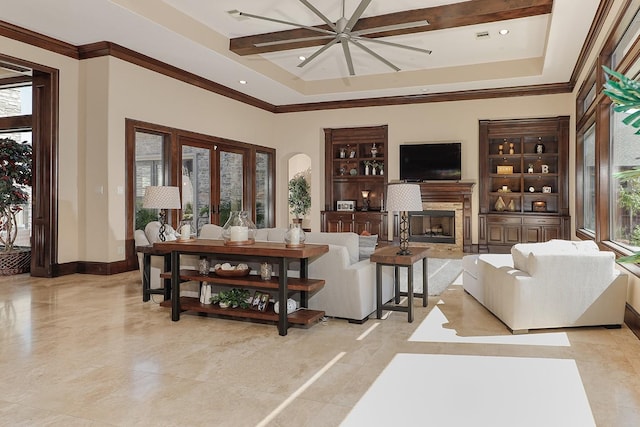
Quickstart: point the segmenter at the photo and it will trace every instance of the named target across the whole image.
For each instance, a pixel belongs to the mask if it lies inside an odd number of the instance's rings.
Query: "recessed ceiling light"
[[[245,80],[239,80],[239,83],[243,85],[247,84],[247,81]]]
[[[307,58],[306,57],[301,55],[302,56],[297,57],[299,58],[299,60],[303,61]]]
[[[499,34],[502,35],[506,35],[510,32],[509,31],[508,29],[501,29],[500,31],[499,29]]]

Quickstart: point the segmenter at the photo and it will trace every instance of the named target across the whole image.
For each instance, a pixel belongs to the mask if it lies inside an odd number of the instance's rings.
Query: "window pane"
[[[273,222],[273,218],[271,218],[271,212],[269,208],[271,205],[272,197],[271,193],[272,189],[270,185],[272,178],[269,174],[270,172],[271,154],[258,152],[256,154],[256,218],[255,222],[257,227],[260,228],[270,227]]]
[[[582,227],[587,230],[595,233],[595,216],[596,212],[595,205],[596,202],[595,197],[595,125],[593,125],[584,133],[583,150],[583,222]]]
[[[595,84],[593,84],[587,93],[583,102],[583,111],[587,111],[595,99],[596,95],[596,88]]]
[[[219,160],[220,174],[220,225],[224,225],[228,219],[231,211],[243,210],[243,154],[221,151]]]
[[[30,85],[29,86],[6,88],[0,89],[0,117],[18,116],[23,115],[28,115],[32,113],[32,97],[31,99],[32,89]]]
[[[164,136],[160,135],[142,132],[135,132],[135,196],[135,208],[134,229],[144,229],[147,223],[157,220],[157,210],[142,209],[142,204],[146,186],[164,185],[164,167],[163,150]]]
[[[611,68],[616,69],[628,51],[636,40],[640,33],[640,11],[638,11],[625,31],[623,36],[615,48],[611,56]]]
[[[614,241],[634,251],[640,250],[640,222],[638,217],[640,213],[640,177],[622,180],[612,176],[611,185],[611,216],[610,233]],[[640,166],[640,138],[634,134],[635,128],[626,125],[621,121],[629,114],[612,111],[611,122],[611,157],[613,174]]]
[[[193,225],[199,234],[203,225],[210,223],[211,183],[210,149],[188,146],[184,145],[182,149],[182,210],[183,218],[187,219],[190,214],[194,220]]]
[[[31,186],[24,188],[29,197],[29,202],[21,206],[22,210],[16,214],[17,226],[17,235],[14,244],[15,246],[26,247],[30,247],[30,243],[32,228],[32,209]],[[32,137],[32,131],[22,132],[0,131],[0,138],[8,138],[18,142],[26,142],[31,145]]]

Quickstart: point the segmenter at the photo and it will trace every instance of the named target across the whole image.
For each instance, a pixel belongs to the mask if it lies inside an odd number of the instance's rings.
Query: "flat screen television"
[[[451,180],[461,180],[461,142],[449,142],[444,143],[406,144],[400,145],[400,179],[408,181]]]

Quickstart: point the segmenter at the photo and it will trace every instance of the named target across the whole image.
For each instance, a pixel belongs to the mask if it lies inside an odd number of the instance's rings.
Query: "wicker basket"
[[[20,274],[25,273],[30,271],[31,255],[31,248],[15,248],[10,252],[5,252],[0,249],[0,276]]]

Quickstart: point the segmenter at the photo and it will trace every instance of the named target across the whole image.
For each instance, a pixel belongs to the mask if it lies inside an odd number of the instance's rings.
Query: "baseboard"
[[[640,340],[640,314],[631,306],[627,302],[625,312],[624,321],[625,323]]]
[[[133,266],[125,260],[110,263],[98,262],[86,262],[82,261],[60,264],[56,264],[53,269],[53,277],[55,277],[72,274],[84,274],[105,275],[109,275],[121,273],[138,269],[137,265]]]

